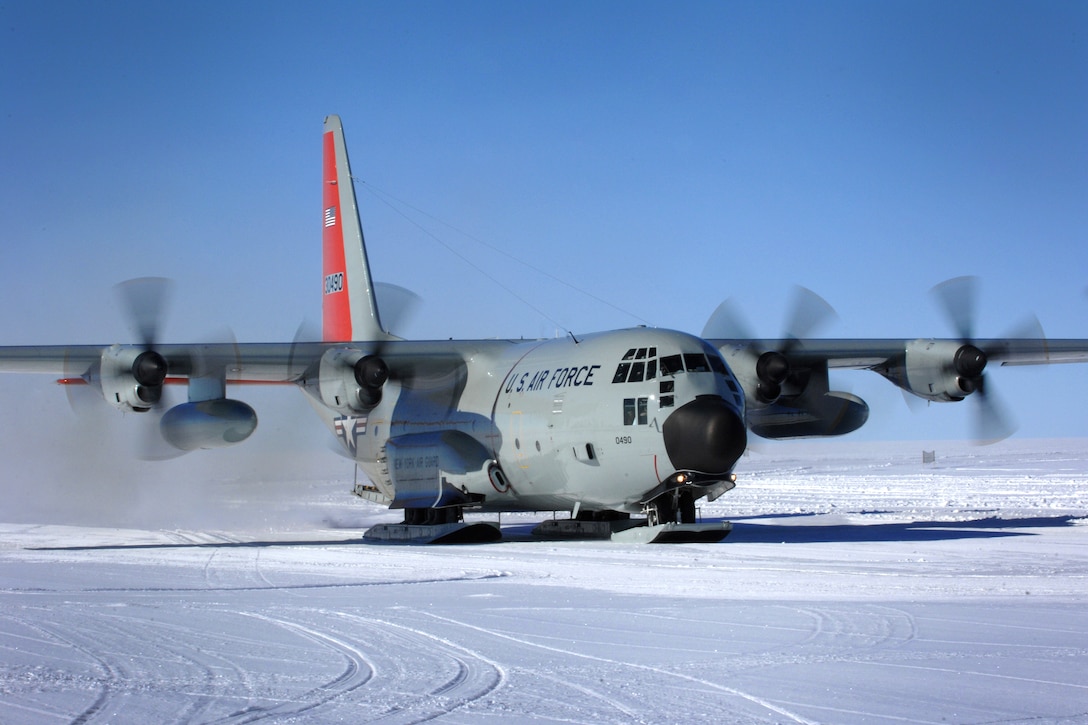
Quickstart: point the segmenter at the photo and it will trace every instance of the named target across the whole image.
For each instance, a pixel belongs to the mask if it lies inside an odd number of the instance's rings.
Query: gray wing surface
[[[826,362],[828,367],[834,369],[876,369],[887,365],[902,357],[910,340],[906,339],[806,339],[800,341],[781,338],[751,340],[709,339],[710,343],[720,349],[735,349],[753,347],[763,350],[775,350],[790,349],[790,359],[800,365],[814,365]],[[1088,362],[1088,339],[1009,339],[971,339],[972,344],[986,351],[990,363],[1002,366],[1033,365]],[[955,343],[961,341],[952,339],[945,341]]]
[[[511,345],[511,341],[394,341],[378,343],[327,343],[323,342],[269,343],[161,344],[153,346],[169,363],[169,376],[174,379],[188,377],[197,361],[204,366],[225,369],[227,383],[275,384],[302,382],[315,368],[325,351],[338,347],[349,347],[365,352],[380,352],[392,370],[405,375],[440,376],[464,365],[467,360],[478,355],[497,354]],[[49,374],[61,377],[79,377],[92,368],[109,345],[56,346],[16,346],[0,347],[0,372]]]

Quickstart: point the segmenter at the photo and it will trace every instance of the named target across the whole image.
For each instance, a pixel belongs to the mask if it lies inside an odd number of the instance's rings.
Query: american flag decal
[[[324,212],[324,227],[330,227],[336,225],[336,207],[328,207]]]

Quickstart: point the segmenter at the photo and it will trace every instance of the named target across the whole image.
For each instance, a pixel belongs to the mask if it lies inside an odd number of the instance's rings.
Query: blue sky
[[[0,5],[0,286],[0,344],[133,341],[113,300],[112,284],[134,276],[161,275],[176,279],[174,305],[163,334],[172,341],[201,340],[228,325],[242,341],[290,340],[302,319],[317,320],[320,302],[320,132],[324,115],[338,112],[345,123],[375,278],[416,290],[424,302],[405,335],[418,338],[539,336],[645,324],[698,332],[723,298],[737,298],[758,334],[779,335],[792,284],[803,284],[827,298],[841,318],[821,333],[838,337],[951,336],[927,290],[949,277],[973,273],[982,279],[978,334],[1000,336],[1033,311],[1050,337],[1088,337],[1088,5],[1074,2],[691,3],[531,2],[263,3],[17,2]],[[1088,366],[993,371],[989,381],[1021,423],[1020,436],[1088,435]],[[912,414],[896,389],[869,373],[836,378],[874,407],[863,437],[955,438],[967,432],[965,406],[937,406]],[[66,415],[64,396],[42,379],[42,392],[3,382],[6,397],[30,396],[27,409]]]

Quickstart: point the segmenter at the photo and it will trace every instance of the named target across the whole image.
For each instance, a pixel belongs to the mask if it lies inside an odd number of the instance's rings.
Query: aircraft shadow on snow
[[[809,518],[818,514],[803,513],[799,514],[770,514],[749,517],[733,522],[733,532],[725,542],[748,543],[788,543],[792,544],[850,542],[917,542],[969,539],[979,539],[1037,535],[1023,529],[1074,526],[1086,518],[1072,515],[1002,518],[994,516],[960,521],[920,521],[867,524],[819,524],[794,526],[753,522],[759,519]],[[364,541],[358,537],[341,540],[284,541],[245,541],[139,544],[118,544],[32,547],[41,551],[69,551],[208,548],[212,549],[285,547],[322,547],[360,544]],[[535,540],[529,532],[533,525],[517,525],[503,528],[504,539],[508,541]],[[727,519],[707,519],[706,521],[723,521]]]
[[[1070,515],[1003,518],[994,516],[958,521],[918,521],[865,524],[790,525],[753,523],[753,519],[768,518],[781,519],[789,516],[769,514],[765,516],[746,517],[743,521],[735,521],[729,540],[736,543],[791,543],[876,542],[915,542],[994,538],[1037,535],[1024,529],[1061,527],[1075,525],[1084,518]],[[792,514],[797,517],[812,517],[816,514]]]

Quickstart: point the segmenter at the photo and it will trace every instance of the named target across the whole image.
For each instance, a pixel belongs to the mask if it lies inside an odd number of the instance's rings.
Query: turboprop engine
[[[960,401],[981,387],[982,376],[987,363],[986,354],[973,344],[946,340],[929,340],[919,339],[908,343],[901,363],[878,371],[896,385],[913,394],[927,400],[943,402]]]
[[[226,398],[222,374],[209,374],[202,361],[190,359],[177,364],[189,374],[189,402],[171,407],[164,412],[158,422],[159,432],[163,440],[180,451],[225,447],[244,441],[254,432],[258,422],[256,412],[247,403]],[[102,396],[109,404],[123,411],[144,413],[163,409],[163,391],[170,364],[160,352],[139,347],[114,345],[103,352],[96,366],[82,377],[91,385],[99,388]],[[156,451],[151,456],[162,455]]]
[[[167,361],[157,351],[116,345],[107,349],[102,353],[97,369],[89,375],[88,382],[99,386],[104,399],[113,406],[126,411],[145,412],[149,410],[161,400],[163,387],[168,370]]]
[[[320,398],[324,404],[333,409],[346,414],[370,411],[381,402],[383,388],[389,377],[389,368],[380,356],[365,353],[355,348],[330,348],[321,358],[318,378]]]

